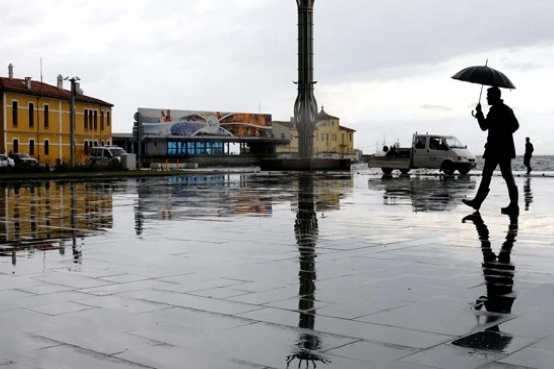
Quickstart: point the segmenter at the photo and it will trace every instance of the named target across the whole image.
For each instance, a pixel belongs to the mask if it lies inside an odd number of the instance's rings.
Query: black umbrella
[[[483,87],[483,85],[500,87],[512,89],[516,88],[514,84],[510,81],[508,77],[501,72],[487,66],[488,60],[484,66],[474,66],[465,68],[451,77],[454,79],[474,83],[481,84],[481,88],[479,98],[480,103]]]

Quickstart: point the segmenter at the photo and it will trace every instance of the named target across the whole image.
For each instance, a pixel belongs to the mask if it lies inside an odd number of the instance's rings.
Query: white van
[[[412,143],[412,147],[398,148],[394,146],[392,148],[384,147],[383,154],[379,153],[374,155],[367,156],[368,167],[380,167],[385,174],[390,174],[394,169],[398,169],[403,173],[407,173],[412,169],[424,168],[433,169],[438,169],[448,175],[452,175],[456,169],[462,175],[467,174],[470,170],[476,167],[476,161],[475,157],[458,139],[451,135],[419,134],[417,132],[413,134]]]
[[[121,163],[123,155],[124,156],[128,154],[123,148],[116,146],[99,146],[97,147],[92,147],[90,153],[90,160],[91,164],[107,164],[115,160]]]

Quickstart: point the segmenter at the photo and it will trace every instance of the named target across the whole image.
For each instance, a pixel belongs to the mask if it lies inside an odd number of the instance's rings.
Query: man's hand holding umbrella
[[[476,105],[475,109],[476,113],[474,116],[476,116],[478,114],[482,114],[482,107],[480,102]]]

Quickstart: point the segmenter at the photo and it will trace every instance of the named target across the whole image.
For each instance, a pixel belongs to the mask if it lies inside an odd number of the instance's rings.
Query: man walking
[[[480,102],[476,107],[476,115],[480,128],[484,131],[488,130],[488,135],[483,156],[484,160],[484,165],[482,173],[482,178],[475,198],[471,200],[467,199],[461,200],[467,205],[474,208],[475,210],[479,210],[482,203],[488,195],[493,173],[497,166],[500,166],[501,173],[507,185],[510,201],[509,205],[501,209],[501,212],[507,214],[519,214],[518,197],[518,189],[513,177],[511,166],[511,161],[515,156],[515,147],[513,139],[513,133],[519,128],[519,124],[512,109],[504,103],[501,97],[501,90],[497,87],[492,87],[487,90],[487,101],[490,106],[490,108],[486,118],[484,117]]]
[[[532,155],[534,149],[533,145],[530,141],[530,137],[526,137],[525,151],[524,156],[524,165],[526,166],[527,170],[527,175],[531,174],[532,169],[530,163]]]

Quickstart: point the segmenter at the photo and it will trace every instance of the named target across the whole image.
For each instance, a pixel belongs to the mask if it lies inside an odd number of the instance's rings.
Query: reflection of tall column
[[[297,214],[294,228],[298,247],[300,253],[299,260],[300,265],[299,276],[299,328],[306,330],[300,336],[297,342],[298,349],[292,354],[287,357],[287,367],[295,359],[299,359],[299,368],[303,361],[306,361],[306,367],[310,361],[316,367],[315,361],[326,363],[331,361],[317,354],[317,350],[321,349],[320,339],[313,331],[315,324],[315,292],[316,288],[315,283],[316,277],[315,262],[316,254],[315,249],[318,232],[318,224],[313,195],[313,178],[309,176],[300,176],[299,181],[298,204]]]
[[[313,86],[315,82],[313,80],[313,8],[315,0],[296,0],[298,9],[298,93],[294,108],[294,114],[295,122],[298,132],[298,146],[300,158],[308,158],[312,157],[313,151],[313,134],[317,112],[317,103],[313,91]]]

